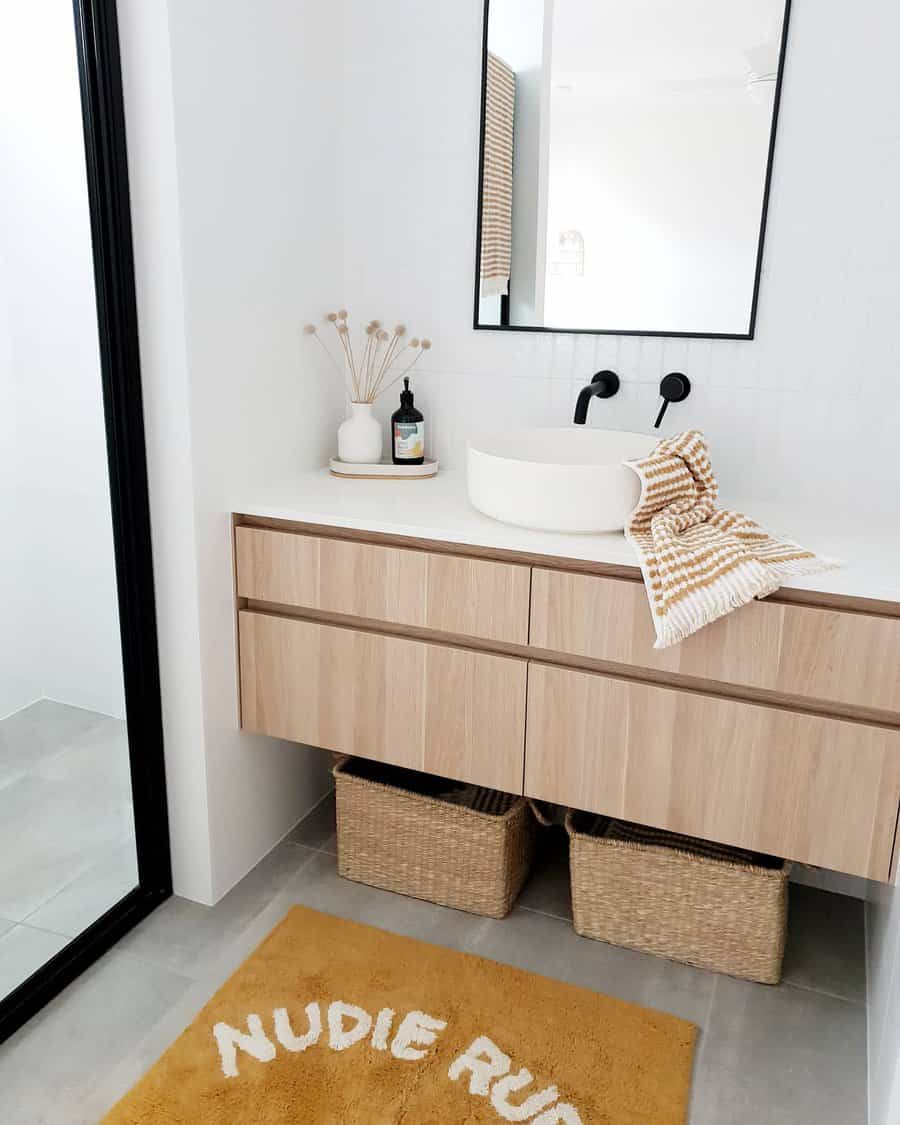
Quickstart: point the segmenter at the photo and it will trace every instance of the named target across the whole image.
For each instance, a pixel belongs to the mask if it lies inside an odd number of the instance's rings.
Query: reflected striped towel
[[[842,565],[838,561],[822,558],[788,540],[773,538],[743,514],[716,507],[718,488],[703,435],[697,431],[689,431],[659,442],[649,457],[628,463],[641,480],[641,496],[625,534],[637,551],[656,630],[656,648],[665,648],[677,643],[722,616],[779,588],[786,578],[815,573]]]
[[[507,294],[510,279],[515,95],[515,73],[502,59],[489,52],[486,63],[485,116],[480,275],[482,296]]]

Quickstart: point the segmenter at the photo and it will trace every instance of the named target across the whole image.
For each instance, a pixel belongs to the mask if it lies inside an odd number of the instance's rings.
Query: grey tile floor
[[[0,997],[7,994],[136,885],[137,877],[125,723],[107,716],[43,699],[0,721]]]
[[[571,929],[563,841],[548,841],[540,865],[513,913],[502,922],[482,919],[341,880],[336,874],[333,802],[329,798],[213,909],[173,897],[0,1049],[0,1086],[8,1125],[75,1125],[95,1121],[132,1085],[291,906],[298,903],[456,949],[473,952],[688,1018],[701,1027],[692,1094],[691,1125],[864,1125],[866,1113],[865,992],[862,903],[805,887],[792,887],[791,928],[784,983],[776,988],[751,984],[579,938]]]

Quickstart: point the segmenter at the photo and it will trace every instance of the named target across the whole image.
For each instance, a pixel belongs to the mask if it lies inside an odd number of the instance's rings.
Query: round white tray
[[[421,465],[397,465],[391,462],[384,462],[368,464],[344,462],[337,458],[331,458],[330,463],[330,470],[333,476],[362,479],[391,479],[396,480],[425,479],[434,477],[438,470],[438,460],[426,458]]]

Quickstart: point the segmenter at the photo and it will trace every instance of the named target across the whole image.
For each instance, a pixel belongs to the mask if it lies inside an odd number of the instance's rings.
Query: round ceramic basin
[[[573,426],[569,427],[522,429],[471,439],[468,446],[468,492],[471,503],[481,512],[503,522],[539,530],[584,533],[622,530],[638,501],[640,488],[637,475],[623,462],[645,456],[654,448],[657,439],[646,434]]]

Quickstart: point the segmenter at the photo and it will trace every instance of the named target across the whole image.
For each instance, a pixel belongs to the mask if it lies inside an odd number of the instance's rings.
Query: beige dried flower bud
[[[338,333],[342,335],[346,335],[349,331],[347,325],[342,323],[343,324],[338,325],[337,329]]]
[[[389,339],[389,334],[381,328],[377,334],[377,338],[382,341],[385,341]]]
[[[394,328],[394,333],[397,337],[401,337],[405,335],[407,330],[405,325],[399,324]]]
[[[316,327],[312,324],[306,324],[303,328],[303,335],[316,335]]]
[[[333,312],[327,314],[325,319],[329,322],[333,323],[337,321],[337,314]]]
[[[344,309],[339,310],[337,315],[339,319],[344,320],[348,319],[348,312]]]
[[[370,322],[376,329],[380,329],[382,326],[381,320],[374,319]]]
[[[376,330],[374,324],[370,323],[365,329],[366,335],[371,336],[375,333]]]
[[[418,337],[413,337],[410,342],[410,346],[414,348],[418,348],[420,344]]]
[[[432,347],[431,339],[425,338],[421,342],[421,346],[423,350],[428,350]]]

